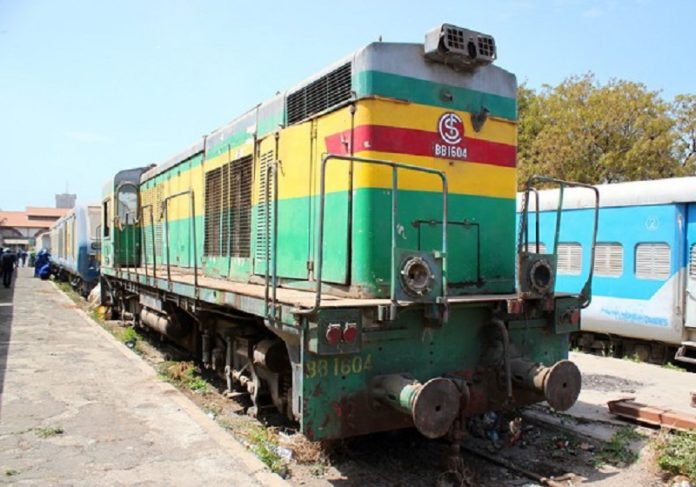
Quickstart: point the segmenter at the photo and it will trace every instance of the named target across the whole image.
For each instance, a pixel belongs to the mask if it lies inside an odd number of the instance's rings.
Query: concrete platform
[[[0,287],[0,482],[16,485],[240,485],[286,485],[281,478],[273,474],[254,456],[172,386],[161,381],[150,367],[91,320],[50,283],[32,278],[30,269],[21,269],[10,291]]]
[[[628,360],[571,352],[569,358],[580,368],[583,378],[582,389],[578,402],[567,412],[572,415],[592,420],[614,421],[618,419],[609,413],[607,406],[608,401],[631,397],[635,397],[636,401],[658,407],[692,413],[696,413],[696,409],[691,407],[691,392],[696,390],[696,373],[671,370],[661,366],[647,363],[639,363]]]

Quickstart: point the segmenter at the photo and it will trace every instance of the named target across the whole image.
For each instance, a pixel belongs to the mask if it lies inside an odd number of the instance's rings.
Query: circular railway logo
[[[645,224],[645,226],[648,231],[656,231],[659,227],[660,223],[658,218],[655,216],[650,216],[646,219]]]
[[[460,116],[452,112],[446,112],[438,119],[438,130],[440,136],[445,143],[452,145],[459,144],[463,139],[464,129],[463,122]]]

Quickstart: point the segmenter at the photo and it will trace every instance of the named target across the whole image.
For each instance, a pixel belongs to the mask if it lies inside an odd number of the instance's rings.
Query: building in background
[[[0,211],[0,247],[20,248],[26,250],[33,249],[36,243],[36,237],[43,232],[48,231],[55,221],[66,214],[71,208],[56,208],[26,207],[26,211]]]
[[[63,193],[61,194],[56,194],[55,196],[56,208],[63,209],[70,209],[74,208],[77,197],[77,194]]]

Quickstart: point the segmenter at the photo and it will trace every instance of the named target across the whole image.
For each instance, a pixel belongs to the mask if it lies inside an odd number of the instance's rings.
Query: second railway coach
[[[679,178],[600,185],[600,219],[592,284],[593,300],[583,317],[582,332],[574,335],[573,341],[576,346],[608,352],[610,348],[621,354],[635,355],[644,360],[664,361],[670,359],[693,363],[696,349],[696,177]],[[579,290],[587,275],[587,270],[583,271],[583,264],[591,256],[591,244],[583,230],[591,224],[593,200],[581,191],[570,189],[563,196],[562,228],[556,251],[558,255],[557,284],[559,290],[570,291]],[[555,215],[559,199],[558,190],[540,191],[541,229],[539,243],[542,250],[553,251]],[[530,202],[530,226],[534,225],[534,197]]]
[[[69,281],[74,288],[86,296],[97,283],[99,278],[100,205],[92,206],[76,206],[54,224],[50,230],[51,266],[53,271],[59,278]]]

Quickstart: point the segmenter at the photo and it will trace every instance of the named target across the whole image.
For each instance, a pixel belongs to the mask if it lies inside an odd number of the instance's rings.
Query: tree
[[[672,113],[675,120],[675,128],[677,135],[676,152],[676,156],[682,166],[688,173],[693,173],[696,165],[696,95],[691,94],[687,95],[676,95],[672,108]]]
[[[677,176],[686,173],[688,165],[681,163],[677,156],[678,129],[670,113],[688,111],[696,106],[692,99],[671,107],[661,99],[658,92],[650,91],[642,84],[623,80],[612,80],[602,87],[592,73],[581,76],[571,77],[555,87],[544,86],[539,94],[522,85],[519,91],[519,116],[518,161],[520,168],[520,186],[534,173],[594,184]]]

